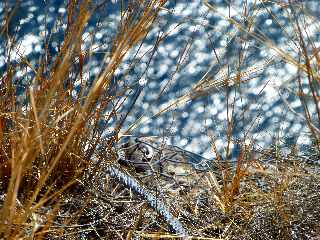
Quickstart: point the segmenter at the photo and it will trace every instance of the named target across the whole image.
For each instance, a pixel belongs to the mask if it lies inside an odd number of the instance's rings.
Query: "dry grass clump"
[[[317,239],[320,235],[320,219],[319,215],[320,183],[318,162],[320,113],[319,106],[319,52],[313,41],[309,38],[305,22],[292,12],[292,25],[295,30],[299,59],[295,58],[267,41],[267,45],[274,49],[283,60],[297,67],[297,94],[303,107],[304,115],[296,113],[308,126],[315,146],[311,154],[292,151],[291,155],[281,155],[277,146],[275,151],[256,151],[253,138],[248,145],[249,131],[245,131],[243,139],[233,140],[235,99],[232,95],[231,86],[236,91],[255,74],[270,65],[269,58],[260,68],[256,66],[243,70],[241,66],[245,61],[245,39],[241,39],[243,46],[238,53],[239,67],[231,74],[222,74],[218,80],[213,80],[208,71],[186,94],[172,100],[147,121],[191,100],[211,94],[218,88],[226,90],[227,111],[225,152],[221,154],[215,144],[216,138],[211,134],[212,148],[216,155],[216,160],[208,164],[207,168],[197,169],[190,162],[174,161],[177,153],[183,159],[188,159],[192,153],[176,148],[161,144],[156,147],[157,159],[146,159],[146,151],[134,160],[165,165],[160,159],[185,166],[170,172],[155,171],[150,175],[137,171],[134,164],[119,164],[122,160],[126,162],[128,155],[121,159],[119,139],[141,124],[139,119],[128,129],[123,129],[124,123],[144,87],[135,82],[127,86],[123,78],[131,71],[124,73],[124,77],[114,80],[115,71],[134,47],[143,41],[152,28],[166,1],[130,1],[126,4],[121,2],[119,23],[97,76],[86,78],[84,73],[93,53],[92,46],[83,45],[82,35],[91,17],[105,2],[98,5],[89,1],[68,1],[66,18],[62,28],[64,36],[57,48],[58,52],[52,56],[49,46],[51,35],[46,32],[45,49],[37,64],[20,55],[16,33],[8,29],[16,9],[5,3],[0,34],[0,38],[6,43],[5,55],[6,67],[0,79],[0,206],[0,238],[7,239],[164,239]],[[239,30],[261,42],[265,40],[262,36],[252,32],[250,23],[246,28],[231,18],[227,18]],[[240,150],[235,160],[231,159],[231,144],[239,144]],[[105,126],[115,126],[107,137],[103,137]],[[150,58],[166,34],[158,37]],[[177,175],[178,170],[188,175],[181,182]],[[214,11],[213,6],[206,2],[208,9]],[[313,155],[315,161],[305,161]],[[130,61],[133,69],[136,58]],[[244,16],[248,21],[254,16]]]
[[[249,181],[244,184],[244,189],[240,195],[235,205],[237,209],[234,216],[238,215],[239,219],[232,217],[237,219],[234,232],[238,239],[315,239],[319,234],[318,226],[319,226],[318,208],[314,203],[319,200],[319,194],[317,193],[319,188],[319,177],[305,166],[300,166],[296,165],[290,166],[288,159],[284,158],[275,163],[268,163],[264,168],[251,176]]]
[[[99,6],[89,1],[78,3],[69,0],[64,38],[58,45],[59,52],[52,57],[47,44],[44,53],[36,67],[23,57],[13,61],[13,53],[19,56],[19,47],[16,41],[16,35],[7,27],[11,24],[10,19],[15,9],[5,4],[5,15],[1,29],[1,37],[6,43],[7,48],[5,54],[7,66],[1,78],[1,100],[0,131],[1,151],[0,155],[1,169],[1,187],[4,200],[2,206],[0,219],[2,223],[0,227],[1,237],[8,239],[13,238],[45,236],[46,229],[50,227],[52,221],[47,221],[43,233],[35,233],[39,230],[31,222],[32,216],[40,209],[48,204],[55,209],[63,192],[76,184],[76,180],[91,163],[91,157],[99,143],[101,150],[112,151],[111,146],[117,141],[118,127],[108,140],[103,141],[101,137],[102,131],[99,127],[99,121],[104,120],[107,126],[112,118],[119,119],[118,112],[121,105],[118,101],[120,96],[125,96],[133,90],[127,87],[122,91],[114,95],[109,94],[113,89],[110,83],[114,72],[130,49],[146,36],[159,10],[166,1],[151,1],[142,5],[135,3],[130,3],[121,10],[121,20],[113,40],[110,53],[106,55],[101,71],[91,84],[87,85],[83,78],[84,64],[90,57],[92,49],[83,50],[82,43],[82,35],[91,16]],[[111,152],[104,161],[114,161]],[[20,79],[15,73],[22,71],[25,77]],[[24,84],[23,92],[17,92],[18,86]],[[80,82],[80,90],[75,88],[75,81]],[[31,70],[31,74],[27,74],[26,69]],[[50,41],[49,35],[44,41]],[[105,114],[106,110],[110,110],[110,114]]]
[[[315,203],[320,200],[319,192],[320,182],[318,174],[319,168],[302,164],[297,157],[283,156],[277,160],[266,162],[263,157],[264,153],[251,153],[254,157],[241,166],[242,177],[239,186],[234,179],[239,178],[239,170],[229,170],[230,179],[224,188],[223,176],[214,176],[212,171],[193,171],[191,185],[181,185],[177,191],[165,191],[164,183],[171,183],[166,176],[154,175],[142,181],[145,187],[149,185],[149,190],[158,196],[159,204],[161,200],[179,220],[188,231],[189,238],[194,239],[315,239],[319,234],[319,208]],[[79,219],[75,219],[64,229],[66,237],[72,234],[78,237],[93,237],[102,236],[115,239],[139,237],[143,239],[161,238],[159,239],[180,239],[179,235],[172,233],[173,229],[151,208],[146,204],[145,199],[136,194],[113,178],[107,177],[102,185],[93,184],[92,188],[83,187],[82,195],[90,196],[85,200],[73,195],[62,204],[61,215],[69,215],[77,209],[81,209],[79,213]],[[57,229],[65,224],[62,217],[58,217],[54,224]],[[238,189],[231,194],[231,189]],[[139,179],[139,174],[134,175]],[[53,235],[58,233],[54,230]]]

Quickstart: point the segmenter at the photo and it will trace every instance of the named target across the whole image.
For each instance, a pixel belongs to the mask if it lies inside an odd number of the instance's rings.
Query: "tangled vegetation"
[[[283,3],[262,1],[249,6],[245,2],[240,20],[224,14],[211,2],[203,1],[207,11],[220,16],[230,23],[236,33],[230,40],[238,43],[235,53],[235,63],[224,62],[218,52],[214,57],[219,68],[215,79],[212,73],[213,66],[209,66],[204,75],[177,98],[168,100],[166,105],[156,106],[156,114],[136,117],[135,121],[128,123],[128,117],[132,116],[139,97],[144,91],[144,75],[162,42],[170,36],[169,32],[159,32],[151,50],[141,48],[149,33],[154,30],[162,11],[175,11],[167,0],[133,1],[118,1],[115,10],[119,20],[99,63],[99,71],[93,74],[88,70],[98,44],[92,39],[90,46],[83,43],[83,35],[92,17],[98,15],[111,1],[76,1],[70,0],[65,3],[66,18],[56,19],[55,26],[62,36],[53,52],[50,46],[55,32],[44,31],[43,50],[35,63],[22,54],[16,28],[19,24],[14,21],[20,2],[13,4],[9,1],[2,2],[0,40],[5,48],[3,58],[5,63],[0,72],[0,235],[2,239],[280,239],[318,239],[320,235],[320,177],[319,173],[320,123],[320,56],[318,43],[309,35],[314,24],[318,30],[317,18],[304,10],[304,1]],[[282,153],[281,138],[268,147],[260,147],[248,129],[242,129],[236,137],[232,134],[237,127],[236,110],[236,98],[249,82],[271,66],[277,68],[274,57],[296,68],[296,75],[291,81],[293,94],[299,101],[302,111],[298,112],[288,104],[288,108],[298,121],[303,121],[312,143],[307,150],[301,149],[296,142],[290,146],[290,152]],[[224,94],[226,104],[225,135],[223,150],[215,143],[220,139],[211,132],[204,133],[210,138],[213,157],[211,160],[184,149],[166,144],[164,135],[133,137],[133,132],[144,124],[197,99],[218,93]],[[256,11],[266,10],[282,30],[289,26],[294,37],[286,40],[295,46],[294,52],[287,52],[262,33],[254,29]],[[275,55],[266,57],[261,65],[246,66],[248,46],[252,40],[272,50]],[[125,81],[142,57],[141,50],[148,59],[145,71],[132,82]],[[176,72],[182,67],[193,39],[188,39],[187,44],[180,53],[176,65]],[[271,9],[273,4],[282,9],[288,20],[284,25]],[[159,99],[170,86],[173,76],[167,82],[159,87]],[[126,60],[128,68],[120,74],[115,74]],[[245,110],[241,109],[243,116],[255,101],[251,99]],[[231,149],[235,144],[239,150],[234,157]],[[98,21],[91,34],[101,27]],[[112,131],[105,131],[112,125]]]

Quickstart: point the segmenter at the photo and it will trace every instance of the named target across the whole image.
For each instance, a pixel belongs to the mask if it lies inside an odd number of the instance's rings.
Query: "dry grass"
[[[116,89],[112,81],[115,71],[134,47],[140,44],[151,30],[166,1],[130,1],[129,5],[121,4],[120,20],[108,52],[104,57],[99,73],[89,85],[84,78],[84,73],[93,51],[91,47],[84,49],[82,35],[91,17],[100,6],[88,1],[68,1],[66,27],[56,55],[52,56],[47,45],[36,67],[23,55],[13,64],[13,54],[19,55],[18,37],[7,28],[16,10],[5,6],[0,35],[6,46],[5,54],[6,68],[0,79],[0,192],[1,196],[0,235],[3,239],[164,239],[179,239],[176,229],[152,208],[148,207],[146,197],[133,191],[122,181],[105,173],[105,166],[117,166],[118,153],[116,147],[119,139],[146,121],[150,121],[164,113],[199,97],[213,94],[218,90],[226,90],[227,119],[226,124],[226,143],[223,153],[215,145],[216,137],[209,133],[219,172],[218,176],[208,169],[199,172],[195,170],[191,175],[194,181],[184,191],[160,193],[163,189],[150,190],[168,209],[173,218],[183,225],[191,239],[318,239],[320,235],[319,200],[320,202],[319,153],[320,114],[319,105],[319,83],[320,55],[315,43],[309,38],[307,22],[310,16],[298,17],[292,10],[290,23],[295,30],[298,59],[278,47],[263,36],[251,30],[255,13],[242,15],[249,24],[243,24],[225,16],[238,30],[274,49],[277,55],[297,68],[297,93],[304,110],[304,115],[296,113],[304,119],[314,141],[312,152],[307,154],[294,151],[287,155],[280,155],[278,147],[256,151],[255,140],[249,137],[250,129],[245,131],[242,139],[234,140],[235,92],[272,63],[272,58],[268,59],[261,65],[242,70],[246,55],[247,38],[241,39],[242,44],[237,56],[238,68],[231,74],[223,71],[230,66],[224,66],[214,79],[210,74],[211,67],[204,75],[188,92],[176,99],[171,100],[152,117],[138,120],[126,130],[123,124],[143,88],[136,85],[126,86],[122,77],[117,83],[122,88]],[[116,128],[107,139],[102,137],[103,131],[99,125],[101,120],[107,125],[116,118]],[[146,187],[151,183],[163,187],[163,179],[157,174],[148,181],[136,181]],[[230,157],[232,144],[240,145],[240,151],[235,162]],[[141,179],[134,169],[127,169],[132,178]],[[16,76],[19,71],[23,73],[28,82],[24,83]],[[157,38],[153,51],[157,48],[166,35]],[[18,84],[25,84],[23,93],[18,92]],[[208,10],[217,11],[207,1]],[[80,82],[79,89],[75,89],[75,81]],[[129,105],[128,110],[123,113],[123,107]],[[307,82],[307,94],[304,86]],[[137,59],[132,59],[132,66]]]

